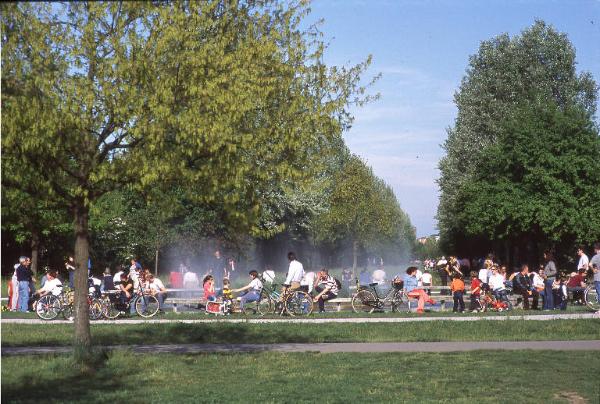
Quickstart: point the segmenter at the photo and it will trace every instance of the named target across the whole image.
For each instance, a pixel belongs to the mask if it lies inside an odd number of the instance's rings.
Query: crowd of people
[[[479,268],[473,268],[471,261],[452,257],[424,261],[422,270],[416,266],[409,267],[406,273],[395,277],[400,280],[408,297],[418,299],[417,312],[423,312],[426,303],[432,303],[430,288],[433,284],[432,272],[437,271],[442,286],[449,286],[456,312],[467,311],[464,300],[469,286],[471,304],[468,310],[476,311],[482,295],[488,292],[510,309],[512,304],[509,298],[510,293],[519,295],[518,303],[526,310],[538,310],[541,298],[543,310],[566,310],[568,296],[572,296],[574,304],[583,304],[583,292],[587,286],[586,277],[592,277],[596,292],[600,296],[600,242],[594,245],[595,254],[590,260],[581,247],[576,251],[579,257],[576,269],[570,273],[558,271],[551,251],[544,252],[544,264],[532,271],[527,264],[522,264],[518,270],[510,273],[506,267],[495,262],[492,254],[482,261]],[[163,313],[168,291],[163,282],[135,259],[131,259],[129,267],[117,266],[114,276],[107,267],[101,279],[91,276],[88,268],[90,293],[99,294],[103,291],[117,291],[121,305],[125,306],[139,290],[155,296],[159,303],[159,311]],[[203,278],[202,287],[206,301],[226,300],[231,301],[238,296],[241,309],[249,303],[257,301],[264,286],[262,281],[272,283],[276,275],[269,266],[261,276],[255,269],[249,272],[249,284],[232,290],[230,277],[236,269],[233,260],[226,261],[217,249],[213,260]],[[307,272],[291,251],[288,255],[289,267],[284,283],[284,290],[302,290],[311,293],[321,312],[325,310],[325,301],[337,298],[343,290],[349,291],[355,275],[350,269],[343,269],[341,282],[329,274],[326,267],[317,272]],[[57,271],[48,269],[41,280],[40,289],[36,290],[36,282],[30,269],[31,261],[28,257],[20,257],[9,286],[9,308],[14,311],[26,312],[30,310],[32,300],[47,293],[60,294],[63,286]],[[384,268],[380,267],[370,274],[365,267],[359,274],[357,282],[361,285],[387,283]],[[201,288],[196,274],[183,268],[183,286],[188,289]],[[73,286],[75,266],[73,258],[69,256],[64,265],[68,274],[69,286]],[[136,310],[131,304],[129,310],[132,315]]]

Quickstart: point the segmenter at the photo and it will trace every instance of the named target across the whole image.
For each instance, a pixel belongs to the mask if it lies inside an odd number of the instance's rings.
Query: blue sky
[[[373,63],[367,74],[367,78],[382,72],[382,77],[371,91],[381,93],[381,99],[353,112],[356,118],[353,128],[344,136],[349,148],[364,159],[394,190],[398,199],[416,227],[418,236],[437,233],[435,217],[438,203],[438,192],[435,180],[439,175],[436,165],[444,153],[440,146],[446,138],[446,128],[452,125],[456,114],[453,97],[467,66],[469,55],[476,53],[480,42],[505,32],[513,36],[534,23],[534,19],[542,19],[567,35],[577,50],[578,71],[590,71],[600,82],[600,0],[563,1],[541,0],[532,1],[466,0],[427,1],[355,0],[313,0],[307,22],[314,22],[321,18],[325,20],[320,28],[331,45],[324,61],[329,64],[355,64],[365,59],[368,54],[373,55]]]

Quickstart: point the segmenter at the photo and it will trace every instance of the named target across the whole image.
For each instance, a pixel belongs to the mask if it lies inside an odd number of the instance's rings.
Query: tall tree
[[[356,270],[359,249],[364,248],[371,252],[377,251],[379,247],[391,243],[398,249],[405,248],[409,254],[415,235],[407,215],[403,212],[391,188],[373,174],[372,170],[357,156],[351,156],[340,171],[332,179],[333,187],[327,201],[326,210],[317,217],[314,229],[317,240],[334,242],[347,239],[351,241],[353,254],[353,269]]]
[[[478,53],[470,57],[467,72],[454,98],[459,111],[453,127],[448,130],[448,138],[444,145],[446,155],[440,162],[440,201],[438,211],[438,220],[442,246],[447,249],[469,254],[468,247],[479,239],[474,236],[465,236],[464,229],[469,223],[462,213],[464,197],[464,188],[477,173],[480,167],[486,160],[485,149],[497,142],[503,131],[504,126],[521,104],[543,100],[553,101],[561,110],[576,105],[592,119],[596,108],[596,85],[589,73],[576,73],[575,50],[565,34],[560,33],[540,20],[532,26],[513,38],[505,34],[481,43]],[[489,237],[485,236],[481,240],[489,242]]]
[[[143,186],[178,178],[205,190],[199,201],[221,203],[229,221],[240,228],[253,228],[260,214],[261,198],[260,185],[266,181],[302,178],[306,175],[305,156],[340,133],[351,120],[346,108],[362,91],[358,84],[364,64],[348,69],[328,69],[319,60],[324,47],[314,36],[315,31],[303,31],[298,27],[307,10],[305,3],[251,2],[84,2],[57,4],[27,3],[2,4],[2,109],[2,151],[37,173],[54,194],[68,204],[74,221],[76,270],[75,347],[84,359],[91,345],[86,294],[90,206],[103,194],[126,185]]]

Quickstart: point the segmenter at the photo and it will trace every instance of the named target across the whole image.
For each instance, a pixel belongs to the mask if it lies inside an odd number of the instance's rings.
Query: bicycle
[[[392,281],[392,286],[383,297],[380,297],[376,287],[379,283],[371,283],[367,286],[359,286],[357,281],[357,287],[358,291],[354,294],[351,301],[351,305],[355,313],[371,313],[375,310],[381,311],[385,311],[386,307],[390,307],[392,312],[399,311],[400,306],[405,302],[407,303],[408,311],[410,311],[410,306],[409,299],[403,290],[399,288],[400,283]]]
[[[139,316],[146,318],[152,317],[158,313],[159,307],[158,299],[154,296],[142,290],[141,283],[138,289],[128,301],[121,303],[119,297],[122,292],[117,290],[106,291],[102,292],[102,315],[108,319],[115,319],[129,311],[132,305]]]
[[[292,291],[288,288],[283,296],[277,289],[277,283],[270,286],[266,286],[263,282],[263,289],[257,302],[248,303],[244,307],[243,313],[248,314],[252,312],[262,315],[269,313],[283,315],[288,314],[291,316],[307,316],[311,314],[313,309],[313,301],[311,295],[302,290],[294,290]]]
[[[39,298],[39,299],[34,305],[34,309],[38,317],[43,320],[53,320],[61,313],[66,320],[74,320],[74,293],[72,290],[68,290],[57,296],[51,294],[47,294]],[[91,320],[99,320],[102,316],[102,305],[100,300],[92,295],[88,295],[89,316]]]

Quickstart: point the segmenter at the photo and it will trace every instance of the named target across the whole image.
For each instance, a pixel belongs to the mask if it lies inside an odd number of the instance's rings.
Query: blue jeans
[[[159,310],[163,310],[164,308],[164,302],[166,298],[166,292],[160,292],[155,295],[156,299],[157,298],[159,305]]]
[[[596,291],[598,302],[600,302],[600,281],[594,281],[594,286]]]
[[[75,271],[73,270],[69,270],[69,285],[72,290],[74,287],[74,275]]]
[[[29,293],[29,289],[30,281],[18,281],[18,310],[22,312],[28,311]]]
[[[241,297],[240,302],[240,308],[243,309],[246,303],[259,301],[258,300],[260,299],[260,295],[258,292],[254,291],[249,291]]]
[[[554,301],[552,289],[552,285],[553,281],[551,279],[547,279],[544,281],[545,287],[544,291],[539,294],[544,297],[543,298],[543,310],[553,310],[554,308]]]

